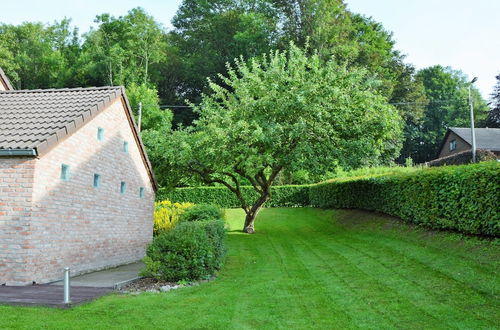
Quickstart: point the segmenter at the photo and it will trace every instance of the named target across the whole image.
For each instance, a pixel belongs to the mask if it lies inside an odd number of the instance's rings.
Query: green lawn
[[[228,215],[231,231],[228,237],[229,254],[225,266],[215,281],[198,286],[161,294],[117,295],[106,296],[94,302],[68,310],[0,306],[0,328],[91,328],[95,329],[116,328],[153,328],[236,329],[257,328],[261,329],[288,328],[298,329],[353,328],[439,328],[490,329],[500,327],[499,241],[486,241],[475,238],[463,238],[455,234],[430,232],[413,228],[387,217],[361,211],[304,209],[266,209],[260,215],[256,223],[257,234],[251,236],[237,231],[242,228],[243,214],[237,210],[229,210]]]

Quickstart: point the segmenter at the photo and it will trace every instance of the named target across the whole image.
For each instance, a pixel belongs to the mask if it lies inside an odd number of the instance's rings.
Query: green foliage
[[[389,175],[347,178],[339,179],[311,186],[310,191],[310,202],[312,206],[327,208],[356,208],[380,211],[414,223],[437,229],[457,230],[463,233],[496,236],[500,236],[500,215],[498,208],[498,202],[500,198],[500,165],[495,161],[471,165],[445,167],[426,169],[414,172]]]
[[[379,84],[362,69],[349,69],[332,59],[324,64],[317,54],[307,55],[308,50],[303,50],[291,44],[289,50],[272,52],[260,59],[253,59],[248,63],[241,59],[235,62],[234,67],[228,66],[228,77],[220,76],[224,86],[211,82],[212,94],[204,95],[201,104],[194,107],[200,116],[194,127],[173,132],[164,148],[162,166],[179,173],[167,177],[196,177],[205,184],[222,184],[237,196],[241,207],[250,215],[255,216],[260,208],[270,197],[270,190],[278,174],[285,168],[291,172],[308,167],[318,172],[327,170],[335,163],[351,167],[356,167],[378,163],[387,150],[387,145],[397,144],[400,138],[401,117],[374,88]],[[259,198],[249,200],[242,194],[241,187],[246,181],[250,183],[259,194]]]
[[[203,91],[207,91],[207,76],[215,80],[218,74],[226,71],[226,64],[241,56],[248,58],[267,53],[272,47],[272,37],[276,32],[276,19],[271,11],[271,5],[265,1],[252,2],[247,0],[239,1],[215,0],[211,1],[201,0],[185,0],[181,5],[172,21],[174,28],[169,37],[172,45],[176,48],[181,59],[180,64],[182,71],[178,73],[182,76],[183,83],[180,87],[183,98],[198,102]]]
[[[425,108],[424,116],[421,122],[417,122],[409,123],[406,127],[406,139],[405,144],[401,153],[401,158],[411,157],[417,163],[422,163],[437,158],[442,140],[448,127],[470,127],[470,116],[468,100],[468,78],[461,72],[437,65],[418,71],[417,78],[423,83],[426,96],[429,102]],[[483,123],[487,115],[488,109],[486,102],[482,98],[478,90],[472,87],[472,95],[476,123]]]
[[[141,131],[153,130],[158,131],[162,134],[168,134],[171,128],[172,117],[172,113],[169,109],[164,110],[160,109],[158,93],[155,87],[144,84],[137,85],[136,83],[131,83],[127,88],[127,96],[136,118],[138,115],[139,103],[142,103]]]
[[[209,204],[196,204],[185,211],[181,216],[181,221],[204,221],[212,219],[224,219],[224,213],[223,209],[215,205]]]
[[[77,85],[74,80],[76,68],[75,64],[80,50],[78,30],[70,27],[70,20],[65,19],[50,25],[45,25],[41,23],[34,23],[26,22],[17,26],[5,24],[0,24],[0,65],[9,77],[14,87],[18,89],[31,89],[55,87],[71,87]]]
[[[142,272],[143,275],[153,277],[167,281],[192,280],[199,280],[213,275],[222,265],[225,252],[225,247],[224,243],[225,237],[224,221],[220,219],[212,219],[207,221],[181,222],[173,230],[162,233],[154,238],[147,250],[147,255],[144,260],[146,267]]]
[[[108,14],[97,15],[95,21],[98,25],[97,29],[93,29],[85,35],[80,58],[78,64],[81,68],[81,79],[91,84],[122,85],[128,85],[132,83],[145,84],[151,81],[151,67],[164,60],[164,50],[166,46],[163,27],[151,17],[141,7],[130,10],[125,16],[116,18]]]
[[[407,173],[413,173],[423,168],[419,167],[405,166],[406,167],[398,166],[380,166],[378,167],[368,167],[347,171],[338,170],[336,173],[331,175],[328,179],[346,178],[359,177],[369,177],[385,175],[393,175]]]
[[[142,103],[141,128],[141,135],[154,171],[157,179],[160,185],[169,185],[165,182],[168,178],[162,171],[162,160],[164,152],[164,146],[169,143],[168,136],[172,127],[172,123],[173,115],[171,111],[167,109],[161,109],[159,105],[159,99],[157,91],[154,87],[146,84],[140,84],[132,83],[127,88],[127,95],[137,121],[138,115],[139,103]]]
[[[173,190],[162,188],[156,194],[158,200],[168,199],[177,202],[191,201],[197,204],[212,204],[217,205],[223,208],[232,208],[241,207],[240,203],[236,196],[225,187],[221,186],[215,187],[197,187],[177,188]],[[292,207],[305,206],[309,205],[308,200],[308,185],[287,185],[285,186],[273,186],[271,189],[271,199],[265,204],[270,207]],[[250,186],[242,186],[241,190],[246,200],[253,201],[258,198],[258,193]]]
[[[493,93],[491,95],[491,109],[483,125],[483,126],[487,127],[496,128],[500,128],[500,73],[496,77],[496,82]]]

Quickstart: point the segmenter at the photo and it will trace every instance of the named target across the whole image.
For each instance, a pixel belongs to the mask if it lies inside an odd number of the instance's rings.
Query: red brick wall
[[[29,283],[30,278],[27,274],[26,268],[30,260],[29,255],[31,246],[28,239],[31,233],[30,222],[32,199],[33,178],[36,160],[32,158],[0,158],[0,285],[10,282],[18,282]]]
[[[44,283],[62,278],[63,267],[71,267],[73,274],[105,268],[138,260],[144,256],[146,246],[152,239],[152,216],[154,205],[154,192],[144,163],[129,125],[121,99],[117,100],[88,123],[37,160],[35,164],[31,215],[29,225],[29,266],[26,274],[16,279],[7,279],[13,284]],[[61,180],[61,164],[69,165],[70,171],[69,181]],[[94,173],[101,174],[100,188],[93,188]],[[104,141],[97,141],[97,131],[99,127],[104,128]],[[124,194],[120,193],[120,181],[126,182],[126,190]],[[123,141],[128,141],[129,147],[128,154],[123,151]],[[144,199],[139,197],[139,187],[144,187],[145,191]]]

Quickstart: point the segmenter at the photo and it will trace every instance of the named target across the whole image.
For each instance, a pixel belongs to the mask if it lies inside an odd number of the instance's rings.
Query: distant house
[[[450,156],[462,152],[472,150],[471,128],[449,128],[443,140],[439,154],[439,158]],[[482,150],[490,151],[494,153],[498,156],[500,156],[500,129],[496,128],[475,128],[476,142],[476,148]]]
[[[152,219],[156,186],[151,167],[136,127],[123,87],[113,87],[31,90],[13,90],[4,73],[0,70],[0,119],[0,284],[15,285],[50,282],[61,278],[64,267],[71,267],[73,273],[81,273],[136,261],[143,257],[147,245],[152,238]]]

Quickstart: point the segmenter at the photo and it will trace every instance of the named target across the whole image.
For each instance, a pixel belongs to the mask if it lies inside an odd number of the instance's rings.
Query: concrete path
[[[134,263],[125,265],[114,268],[98,271],[77,276],[71,278],[71,286],[93,287],[110,288],[116,289],[131,281],[139,278],[139,271],[145,266],[141,261]],[[52,283],[52,285],[63,285],[62,281]]]
[[[66,308],[96,299],[113,291],[113,288],[93,287],[71,287],[71,303],[66,305],[63,301],[63,286],[41,285],[32,285],[30,286],[0,286],[0,304],[27,306],[42,306]]]
[[[145,265],[141,262],[137,262],[131,264],[125,265],[110,269],[99,271],[77,276],[71,278],[71,304],[63,304],[63,282],[60,281],[49,284],[26,286],[0,286],[0,305],[4,304],[17,305],[34,306],[39,305],[66,308],[98,298],[117,289],[133,280],[139,278],[139,272]]]

